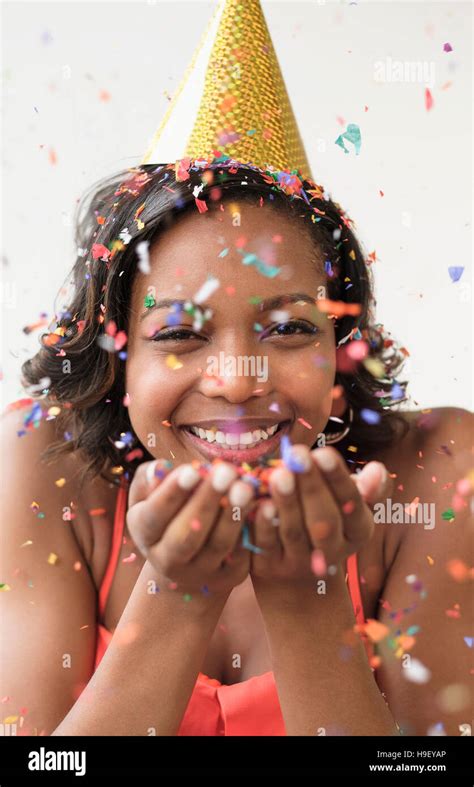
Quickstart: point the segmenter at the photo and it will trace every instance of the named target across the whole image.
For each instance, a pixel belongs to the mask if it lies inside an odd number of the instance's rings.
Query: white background
[[[471,4],[454,2],[297,2],[261,1],[315,179],[326,186],[354,220],[367,253],[376,250],[377,319],[411,352],[406,369],[413,406],[472,406],[471,355],[471,160],[472,154],[471,87]],[[212,13],[214,2],[26,2],[2,3],[3,162],[2,167],[2,253],[3,357],[2,406],[22,395],[18,377],[20,365],[38,346],[38,331],[26,338],[21,328],[38,320],[41,313],[54,314],[54,299],[76,256],[71,218],[81,192],[103,176],[139,163]],[[433,110],[425,111],[423,82],[378,82],[375,77],[376,62],[386,63],[395,61],[434,64]],[[338,119],[361,126],[362,146],[360,155],[346,154],[333,142],[345,128]],[[447,268],[458,264],[466,267],[460,282],[452,284]],[[51,164],[49,150],[55,150],[57,164]],[[442,52],[445,42],[452,44],[453,52]],[[104,90],[111,99],[101,100]]]

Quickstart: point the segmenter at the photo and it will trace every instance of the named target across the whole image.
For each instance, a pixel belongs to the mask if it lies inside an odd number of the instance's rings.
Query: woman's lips
[[[262,440],[259,444],[252,448],[244,449],[237,449],[230,447],[223,447],[222,444],[210,443],[206,440],[202,439],[185,429],[180,430],[185,436],[197,449],[202,454],[211,461],[218,458],[224,461],[232,462],[238,464],[242,462],[252,463],[257,461],[261,458],[276,451],[278,449],[282,436],[288,432],[291,425],[288,421],[272,436],[266,440]]]

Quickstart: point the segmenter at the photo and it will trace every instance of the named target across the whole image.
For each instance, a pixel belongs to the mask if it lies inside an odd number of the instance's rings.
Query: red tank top
[[[200,672],[178,732],[179,736],[285,736],[286,732],[273,673],[271,671],[236,684],[226,685]],[[127,487],[123,478],[118,494],[109,562],[99,591],[98,618],[103,620],[108,596],[115,572],[122,543],[127,503]],[[348,558],[346,578],[357,624],[365,623],[358,577],[357,557],[354,553]],[[95,670],[99,664],[112,638],[112,633],[98,621]],[[371,642],[362,636],[370,664],[374,656]]]

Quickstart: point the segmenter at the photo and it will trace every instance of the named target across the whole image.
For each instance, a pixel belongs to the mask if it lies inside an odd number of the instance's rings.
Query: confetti
[[[431,92],[428,87],[425,90],[425,107],[428,112],[432,109],[434,102],[433,103],[433,98]]]
[[[55,485],[59,487],[60,488],[64,486],[66,482],[66,479],[64,478],[60,478],[55,481]]]
[[[249,526],[245,525],[242,530],[242,546],[252,552],[256,554],[262,554],[263,550],[257,547],[250,542],[249,531],[248,527]]]
[[[220,281],[216,277],[210,276],[194,296],[193,299],[194,302],[199,305],[206,301],[220,286]]]
[[[263,275],[268,278],[273,278],[279,274],[282,269],[275,266],[269,265],[252,253],[246,253],[239,249],[239,252],[244,255],[242,261],[243,265],[252,265]]]
[[[445,42],[443,46],[443,51],[446,52],[450,52],[454,50],[449,42]]]
[[[406,680],[418,684],[425,684],[431,679],[431,671],[416,658],[410,658],[407,666],[401,671]]]
[[[58,559],[58,555],[57,555],[54,553],[50,553],[48,557],[47,561],[50,565],[54,565],[57,563]]]
[[[149,256],[149,241],[145,240],[137,244],[136,249],[137,254],[138,258],[138,268],[140,272],[146,275],[150,273],[151,270]]]
[[[344,141],[345,140],[353,145],[356,155],[359,155],[361,144],[361,134],[359,126],[356,124],[349,124],[344,132],[335,140],[335,144],[341,147],[347,155],[351,150],[345,146]]]
[[[179,361],[175,355],[173,354],[169,354],[166,359],[166,364],[170,369],[175,370],[179,369],[183,367],[183,363]]]
[[[311,566],[312,572],[318,577],[326,576],[327,566],[324,554],[321,550],[316,549],[312,552],[311,559]]]
[[[303,425],[301,426],[303,426],[309,430],[311,430],[313,427],[306,421],[302,418],[298,418],[297,421]]]
[[[149,308],[155,305],[156,302],[154,297],[152,297],[154,296],[149,294],[145,296],[144,301],[144,306],[145,308]]]
[[[137,556],[133,551],[128,557],[124,558],[123,558],[122,562],[125,563],[131,563],[135,561],[137,557]]]
[[[333,315],[336,317],[342,317],[347,315],[356,316],[361,313],[361,304],[349,303],[341,301],[335,301],[321,298],[316,301],[316,308],[322,313]]]
[[[367,424],[374,425],[379,423],[381,418],[380,413],[366,408],[362,408],[360,412],[361,417]]]
[[[443,520],[448,521],[453,521],[455,518],[455,514],[452,508],[448,508],[446,511],[442,512],[441,517]]]
[[[450,266],[452,267],[448,267],[448,272],[451,279],[453,283],[459,281],[464,271],[464,267],[462,266]]]
[[[111,253],[108,248],[101,244],[94,243],[92,246],[92,255],[94,260],[100,259],[104,261],[107,261]]]

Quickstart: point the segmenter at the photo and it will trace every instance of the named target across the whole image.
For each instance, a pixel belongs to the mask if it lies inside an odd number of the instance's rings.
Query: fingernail
[[[265,518],[270,521],[273,520],[276,515],[277,511],[276,507],[272,500],[266,500],[262,505],[262,513]]]
[[[152,483],[155,477],[155,469],[157,465],[157,460],[153,460],[155,461],[150,462],[147,467],[146,470],[146,475],[147,483],[150,484]]]
[[[305,472],[309,471],[312,465],[310,450],[302,446],[293,446],[290,451],[289,461],[290,463],[287,467],[295,472]]]
[[[231,486],[229,494],[229,501],[232,506],[244,507],[249,503],[253,496],[253,488],[241,481],[237,481]]]
[[[237,472],[232,466],[221,462],[213,471],[212,476],[212,486],[215,491],[221,492],[225,492],[236,478]]]
[[[274,471],[270,478],[271,482],[282,495],[289,495],[295,490],[295,481],[293,473],[283,468],[281,468]]]
[[[184,490],[190,490],[196,486],[200,479],[200,476],[198,472],[192,465],[188,464],[184,464],[179,468],[178,473],[177,481],[180,488]]]
[[[337,458],[332,451],[325,451],[324,449],[320,449],[315,451],[313,455],[321,469],[328,472],[333,471],[337,466]]]

